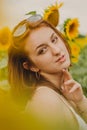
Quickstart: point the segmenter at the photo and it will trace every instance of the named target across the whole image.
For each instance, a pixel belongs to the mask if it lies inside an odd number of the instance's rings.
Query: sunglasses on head
[[[26,31],[26,34],[29,29],[29,25],[33,23],[33,24],[42,20],[42,16],[38,14],[36,14],[31,16],[25,20],[14,29],[13,33],[13,37],[16,38],[22,36],[24,34],[25,34]]]

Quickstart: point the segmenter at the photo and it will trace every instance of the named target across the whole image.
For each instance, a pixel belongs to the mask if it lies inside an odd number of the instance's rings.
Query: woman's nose
[[[51,45],[51,50],[53,55],[59,55],[61,53],[61,49],[58,47],[54,45],[52,47]]]

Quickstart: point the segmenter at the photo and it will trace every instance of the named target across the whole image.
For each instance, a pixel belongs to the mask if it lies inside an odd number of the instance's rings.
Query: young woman
[[[40,15],[35,15],[21,22],[14,28],[13,33],[13,42],[9,50],[8,68],[9,72],[9,81],[12,87],[13,91],[20,95],[24,93],[30,95],[31,93],[31,99],[28,100],[26,104],[25,110],[29,112],[32,111],[36,117],[46,124],[47,124],[47,129],[53,130],[60,129],[70,129],[83,130],[87,129],[86,123],[87,121],[87,99],[84,95],[80,84],[73,80],[73,79],[68,70],[69,67],[71,63],[70,60],[70,56],[71,54],[70,49],[66,41],[60,32],[52,25],[46,21],[43,20]]]

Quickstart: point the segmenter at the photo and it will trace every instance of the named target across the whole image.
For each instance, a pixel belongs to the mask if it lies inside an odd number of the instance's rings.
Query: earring
[[[40,78],[40,73],[38,72],[34,73],[36,74],[36,79],[39,80]]]

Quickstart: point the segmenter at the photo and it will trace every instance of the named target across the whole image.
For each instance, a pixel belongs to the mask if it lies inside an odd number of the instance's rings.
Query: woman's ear
[[[29,70],[29,64],[26,60],[26,62],[23,62],[23,68],[27,70]]]
[[[40,70],[38,68],[33,66],[29,66],[29,64],[26,60],[26,62],[23,62],[23,65],[24,69],[33,71],[34,72],[38,72]]]

